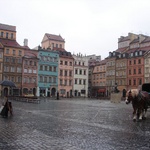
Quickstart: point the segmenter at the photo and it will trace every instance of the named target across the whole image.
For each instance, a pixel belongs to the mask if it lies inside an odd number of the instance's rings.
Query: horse
[[[133,112],[133,121],[136,121],[138,118],[140,122],[142,119],[146,119],[146,115],[148,107],[148,103],[150,102],[149,97],[149,93],[145,91],[141,91],[137,89],[132,89],[128,91],[127,91],[126,95],[126,99],[125,100],[126,104],[130,104],[128,103],[132,102]]]

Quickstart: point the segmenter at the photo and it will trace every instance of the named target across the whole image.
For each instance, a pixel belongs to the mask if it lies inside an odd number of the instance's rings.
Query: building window
[[[65,75],[63,76],[67,76],[67,71],[65,69]]]
[[[32,73],[32,69],[29,69],[29,73]]]
[[[47,83],[47,77],[44,77],[44,82]]]
[[[33,73],[37,73],[37,69],[36,71],[34,68]]]
[[[32,61],[30,61],[29,64],[32,65]]]
[[[40,82],[43,82],[43,78],[44,77],[40,76]]]
[[[139,79],[139,85],[142,85],[142,79]]]
[[[27,73],[27,69],[25,67],[24,69],[24,73]]]
[[[67,81],[66,79],[64,85],[67,86]]]
[[[129,80],[129,85],[131,85],[131,80]]]
[[[61,65],[63,65],[63,61],[61,59],[60,64]]]
[[[52,71],[56,72],[56,67],[54,65],[53,69],[55,69]]]
[[[15,67],[11,67],[10,70],[10,72],[15,72]]]
[[[70,66],[72,66],[72,62],[70,62]]]
[[[49,81],[51,84],[52,80],[52,77],[49,77]]]
[[[65,61],[65,65],[68,65],[67,61]]]
[[[141,74],[141,68],[138,69],[138,74]]]
[[[75,70],[75,74],[78,74],[78,70],[76,68]]]
[[[75,84],[77,84],[77,79],[75,79]]]
[[[17,80],[17,82],[21,83],[21,77],[18,77]]]
[[[60,81],[60,85],[64,84],[63,83],[61,78]]]
[[[45,71],[47,71],[47,66],[45,66]]]
[[[86,70],[84,70],[84,75],[86,75]]]
[[[21,73],[21,68],[19,67],[17,67],[17,72],[20,73]]]
[[[15,58],[12,58],[12,63],[15,63]]]
[[[132,64],[130,59],[129,64],[130,66]]]
[[[63,76],[63,70],[60,70],[60,76]]]
[[[69,80],[69,86],[73,85],[72,84],[72,80]]]
[[[13,39],[13,33],[11,33],[11,39]]]
[[[84,79],[83,82],[84,85],[86,85],[86,79]]]
[[[20,49],[19,51],[19,56],[23,55],[22,54],[22,51]]]
[[[62,44],[60,44],[60,48],[62,48]]]
[[[136,69],[134,69],[134,74],[136,74]]]
[[[2,31],[1,33],[1,37],[3,37],[4,33]]]
[[[42,71],[43,70],[43,66],[41,64],[40,66],[40,70]]]
[[[8,34],[9,35],[6,31],[6,38],[8,38]]]
[[[6,54],[9,54],[9,49],[6,49]]]
[[[82,75],[82,70],[80,70],[80,75]]]
[[[52,71],[52,67],[50,65],[49,67],[49,71]]]
[[[36,64],[38,63],[34,62],[34,66],[36,66]]]
[[[79,84],[82,84],[82,80],[80,78],[79,80]]]
[[[141,59],[139,59],[138,62],[138,64],[141,64]]]
[[[20,57],[18,60],[19,65],[20,64],[22,63],[22,59]]]
[[[134,64],[136,64],[136,60],[134,60]]]
[[[129,75],[131,75],[131,70],[129,70]]]
[[[53,83],[56,83],[56,77],[53,77]]]
[[[26,59],[25,61],[25,65],[28,65],[28,61]]]
[[[16,53],[15,49],[14,51],[13,49],[13,55],[17,54]]]
[[[135,86],[136,84],[136,80],[134,78],[133,83]]]
[[[72,71],[69,71],[69,76],[72,76]]]

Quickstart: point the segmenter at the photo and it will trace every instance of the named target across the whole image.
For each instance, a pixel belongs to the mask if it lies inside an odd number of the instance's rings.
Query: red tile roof
[[[50,34],[46,33],[45,35],[47,36],[49,40],[59,41],[64,42],[66,41],[59,35]]]
[[[16,33],[16,26],[9,25],[3,24],[0,23],[0,30],[2,30],[15,31]]]
[[[125,48],[118,48],[115,52],[123,53],[124,52],[129,48],[127,47],[123,47]]]
[[[0,42],[3,46],[10,47],[22,48],[23,47],[19,45],[15,40],[1,39],[0,38]]]

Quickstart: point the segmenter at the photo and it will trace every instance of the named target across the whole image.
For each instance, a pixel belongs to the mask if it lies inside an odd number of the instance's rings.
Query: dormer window
[[[125,54],[123,54],[123,57],[125,57]]]
[[[141,52],[140,50],[139,55],[142,55],[142,51]]]
[[[138,52],[135,52],[135,56],[138,56]]]
[[[119,58],[121,58],[121,54],[119,54]]]
[[[131,53],[130,56],[133,57],[133,53]]]
[[[114,51],[113,56],[115,56],[115,52]]]

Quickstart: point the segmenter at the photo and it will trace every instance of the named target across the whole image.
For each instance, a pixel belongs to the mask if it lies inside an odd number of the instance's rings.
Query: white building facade
[[[74,97],[87,97],[88,95],[88,58],[79,53],[80,54],[74,55],[73,53],[74,63],[74,79],[73,94]]]

